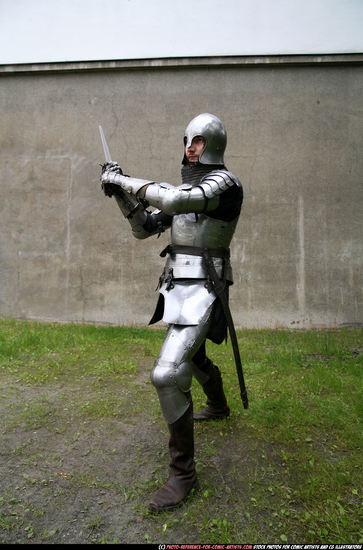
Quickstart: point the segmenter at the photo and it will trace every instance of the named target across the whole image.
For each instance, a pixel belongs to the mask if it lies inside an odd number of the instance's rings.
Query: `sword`
[[[99,125],[99,130],[102,143],[105,157],[106,162],[112,162],[111,156],[110,153],[105,136],[101,125]]]
[[[127,218],[131,218],[134,214],[140,207],[139,203],[135,203],[135,201],[131,198],[127,192],[126,193],[116,181],[113,185],[117,186],[117,192],[114,194],[121,200],[128,211],[128,213],[123,215]],[[106,163],[110,163],[114,161],[112,161],[111,156],[105,136],[101,125],[99,125],[99,131],[103,147]],[[111,197],[113,193],[110,194],[106,193],[107,195]],[[121,168],[120,173],[122,174]]]

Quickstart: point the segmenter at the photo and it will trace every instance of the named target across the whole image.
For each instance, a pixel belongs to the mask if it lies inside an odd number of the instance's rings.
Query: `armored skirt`
[[[168,324],[183,325],[197,325],[205,319],[205,314],[212,304],[210,327],[206,337],[218,345],[227,337],[227,324],[221,304],[214,291],[206,273],[201,256],[185,254],[175,254],[171,252],[159,281],[160,293],[154,314],[149,324],[153,324],[161,320]],[[224,258],[212,258],[215,268],[220,278],[225,280],[227,294],[229,285],[233,283],[230,264]]]

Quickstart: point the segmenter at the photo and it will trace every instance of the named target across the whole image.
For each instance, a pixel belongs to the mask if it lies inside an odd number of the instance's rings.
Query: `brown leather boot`
[[[226,418],[230,415],[230,410],[227,403],[223,388],[223,384],[221,374],[219,368],[215,365],[207,357],[205,363],[200,369],[208,376],[208,380],[201,385],[207,397],[207,407],[201,411],[194,414],[194,421],[201,421]]]
[[[169,445],[170,459],[171,457],[169,477],[164,486],[158,490],[151,500],[149,504],[150,509],[155,512],[159,512],[175,508],[181,504],[187,497],[193,489],[198,490],[199,484],[195,468],[194,455],[193,413],[193,406],[192,403],[182,417],[172,424],[168,424],[170,434]]]

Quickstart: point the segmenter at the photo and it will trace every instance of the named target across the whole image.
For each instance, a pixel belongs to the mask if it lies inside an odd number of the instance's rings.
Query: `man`
[[[182,185],[175,187],[169,184],[137,179],[123,175],[120,167],[115,163],[106,164],[101,175],[102,187],[106,195],[114,196],[122,212],[129,222],[134,236],[141,239],[158,234],[171,226],[171,243],[160,255],[169,256],[160,279],[160,292],[156,309],[150,324],[162,319],[169,325],[164,342],[151,374],[151,380],[157,391],[163,414],[169,429],[170,475],[164,486],[155,494],[150,503],[150,508],[156,512],[176,507],[188,496],[192,489],[199,489],[194,459],[193,408],[191,393],[192,374],[200,382],[207,397],[207,408],[194,415],[194,420],[207,420],[228,417],[230,412],[225,398],[220,371],[205,354],[205,342],[207,338],[218,344],[226,338],[227,326],[221,303],[217,298],[203,254],[207,253],[228,296],[228,286],[233,283],[229,255],[229,247],[239,216],[243,199],[242,183],[224,166],[224,153],[227,141],[225,127],[216,116],[205,113],[197,116],[187,126],[184,136],[184,157],[182,163]],[[147,210],[148,205],[157,208],[152,212]]]

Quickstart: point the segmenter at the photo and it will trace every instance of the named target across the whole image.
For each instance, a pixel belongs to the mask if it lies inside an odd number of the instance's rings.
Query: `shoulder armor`
[[[219,195],[234,185],[241,187],[241,184],[236,176],[230,172],[223,170],[214,170],[208,174],[203,178],[198,186],[202,188],[204,193],[207,198],[211,198]]]

